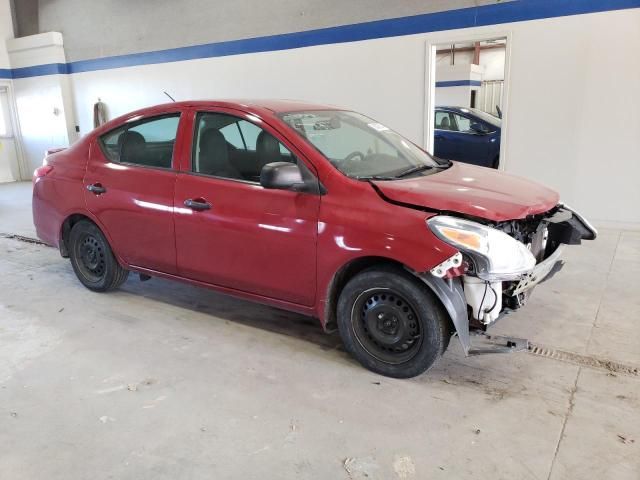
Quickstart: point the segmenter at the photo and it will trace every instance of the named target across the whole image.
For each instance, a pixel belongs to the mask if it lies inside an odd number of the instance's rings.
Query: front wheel
[[[340,334],[347,350],[364,366],[370,370],[389,377],[408,378],[416,376],[428,370],[445,351],[450,339],[449,319],[443,308],[431,291],[408,273],[396,268],[373,268],[364,271],[350,280],[344,288],[338,301],[337,317]]]
[[[102,292],[115,289],[122,285],[127,278],[129,272],[118,263],[104,235],[95,224],[87,220],[81,220],[74,225],[70,232],[69,245],[69,253],[72,266],[78,278],[84,286],[94,291]]]

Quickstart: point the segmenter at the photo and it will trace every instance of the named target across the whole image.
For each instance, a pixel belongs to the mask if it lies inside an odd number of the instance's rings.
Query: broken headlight
[[[536,260],[526,246],[503,232],[479,223],[450,216],[440,215],[427,219],[427,225],[436,236],[445,242],[459,249],[470,257],[474,264],[477,277],[489,281],[517,279],[534,268],[536,264]]]

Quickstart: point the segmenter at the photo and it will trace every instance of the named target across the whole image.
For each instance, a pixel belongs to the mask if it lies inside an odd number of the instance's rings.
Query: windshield
[[[369,118],[355,112],[326,110],[283,113],[279,116],[300,135],[308,141],[318,150],[339,170],[346,175],[358,179],[376,178],[381,179],[393,179],[434,169],[445,167],[428,154],[397,133]]]
[[[472,114],[484,121],[496,127],[501,128],[501,119],[489,113],[473,108],[468,109],[461,109],[461,111],[470,110]]]

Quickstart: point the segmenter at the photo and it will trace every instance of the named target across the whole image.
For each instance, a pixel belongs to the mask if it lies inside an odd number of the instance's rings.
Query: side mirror
[[[477,134],[481,134],[483,135],[487,133],[487,129],[481,123],[477,122],[472,122],[470,125],[470,130]]]
[[[260,179],[260,183],[264,188],[269,189],[294,190],[303,190],[305,185],[300,168],[296,165],[288,162],[274,162],[265,165],[261,170]]]

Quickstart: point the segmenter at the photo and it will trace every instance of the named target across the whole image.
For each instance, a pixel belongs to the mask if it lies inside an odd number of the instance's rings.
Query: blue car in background
[[[443,107],[435,107],[434,152],[436,157],[492,168],[498,168],[499,162],[501,127],[501,119],[478,109],[458,107]]]

